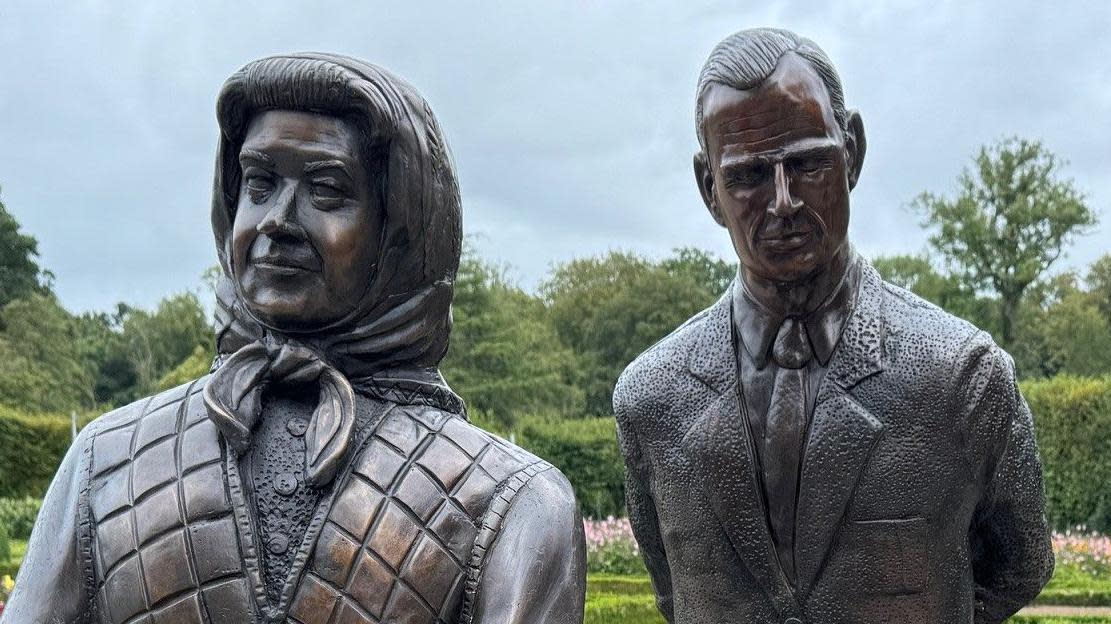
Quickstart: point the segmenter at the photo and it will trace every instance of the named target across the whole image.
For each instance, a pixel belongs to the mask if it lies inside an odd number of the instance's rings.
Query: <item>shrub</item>
[[[29,539],[34,524],[41,506],[41,500],[31,497],[22,498],[0,498],[0,528],[6,529],[9,537],[16,539],[25,540]]]
[[[1059,376],[1053,378],[1022,383],[1022,391],[1034,415],[1037,438],[1043,463],[1047,501],[1047,516],[1053,528],[1063,531],[1080,525],[1104,533],[1111,532],[1111,465],[1111,453],[1111,377],[1089,378]]]

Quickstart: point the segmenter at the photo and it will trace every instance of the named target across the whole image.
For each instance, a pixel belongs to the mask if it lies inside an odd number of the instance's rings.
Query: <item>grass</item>
[[[588,577],[588,585],[585,624],[666,624],[656,609],[650,581],[646,576],[593,574]],[[1103,576],[1096,577],[1075,566],[1059,565],[1054,578],[1034,603],[1046,605],[1093,606],[1111,606],[1111,578]],[[1014,624],[1109,624],[1106,618],[1078,617],[1016,617],[1009,620]],[[12,559],[8,562],[0,562],[0,578],[5,574],[14,575],[26,551],[27,541],[11,540]]]
[[[1074,606],[1111,606],[1111,576],[1104,574],[1094,575],[1074,565],[1063,565],[1059,563],[1050,582],[1033,603],[1041,605]]]
[[[649,579],[643,576],[589,575],[588,582],[585,624],[667,624],[657,611]],[[1035,603],[1042,604],[1082,606],[1111,605],[1111,578],[1095,578],[1071,566],[1061,566],[1053,580]],[[1109,619],[1096,617],[1055,617],[1022,616],[1009,619],[1012,624],[1108,624]]]

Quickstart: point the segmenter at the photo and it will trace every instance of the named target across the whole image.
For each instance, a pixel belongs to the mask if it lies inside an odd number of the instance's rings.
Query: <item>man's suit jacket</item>
[[[985,333],[901,289],[883,282],[874,269],[865,265],[856,301],[818,393],[803,457],[796,526],[797,590],[788,585],[771,542],[752,440],[741,409],[730,293],[640,356],[625,370],[613,394],[619,438],[628,469],[627,500],[633,528],[651,574],[660,608],[669,621],[685,624],[754,622],[999,623],[1034,597],[1052,574],[1053,559],[1044,512],[1043,484],[1030,411],[1016,389],[1012,361]]]

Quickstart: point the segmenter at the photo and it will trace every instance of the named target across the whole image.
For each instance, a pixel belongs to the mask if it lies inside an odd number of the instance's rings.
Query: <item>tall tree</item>
[[[0,200],[0,308],[13,300],[44,289],[40,279],[42,272],[36,260],[38,255],[36,239],[32,236],[20,233],[20,226],[16,219],[7,210],[4,204]]]
[[[614,252],[602,257],[577,259],[556,267],[550,278],[541,286],[541,294],[548,306],[552,320],[560,336],[582,359],[584,370],[582,385],[587,397],[587,409],[591,414],[606,415],[611,412],[612,389],[621,372],[636,356],[673,330],[698,311],[708,306],[722,293],[722,280],[714,272],[682,270],[677,268],[696,266],[683,260],[682,252],[660,262],[652,262],[633,254]]]
[[[59,411],[73,409],[85,409],[93,406],[93,398],[89,391],[91,373],[82,360],[77,344],[77,331],[74,318],[58,304],[53,295],[33,293],[8,303],[0,312],[0,317],[5,329],[0,335],[0,404],[31,412]]]
[[[1061,255],[1065,247],[1076,236],[1096,224],[1096,216],[1072,181],[1061,176],[1063,162],[1037,141],[1012,138],[981,148],[973,163],[958,177],[958,193],[953,199],[924,192],[913,204],[924,217],[924,225],[932,231],[929,241],[966,285],[996,293],[1000,301],[1000,330],[1002,342],[1008,347],[1013,343],[1016,318],[1023,295]]]
[[[953,314],[969,321],[983,329],[995,329],[997,324],[994,312],[997,307],[996,302],[983,297],[978,297],[973,289],[963,284],[958,277],[951,275],[944,275],[938,271],[927,257],[919,255],[878,256],[871,261],[873,265],[885,280],[906,289]]]
[[[468,245],[456,280],[453,313],[454,324],[450,349],[442,367],[445,377],[467,402],[473,413],[503,431],[513,431],[524,414],[553,414],[581,416],[584,410],[584,394],[577,384],[581,368],[575,355],[561,340],[548,320],[543,303],[515,286],[501,268],[477,258]]]

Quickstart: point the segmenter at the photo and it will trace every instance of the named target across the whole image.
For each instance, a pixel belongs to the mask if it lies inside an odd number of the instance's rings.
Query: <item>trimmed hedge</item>
[[[1092,530],[1111,533],[1111,460],[1111,377],[1093,378],[1063,376],[1021,383],[1022,390],[1033,411],[1045,473],[1048,518],[1055,529],[1066,530],[1082,524]],[[562,418],[550,417],[525,417],[517,429],[516,442],[560,468],[572,483],[585,516],[599,517],[624,515],[623,480],[624,465],[617,446],[613,418]],[[4,407],[0,409],[0,498],[41,497],[71,442],[68,416],[28,415]],[[488,425],[478,413],[472,415],[479,426]],[[83,425],[94,414],[85,414],[78,422]]]
[[[0,468],[0,498],[42,497],[50,483],[57,468],[72,442],[70,418],[53,415],[31,415],[0,407]],[[80,419],[80,426],[88,419]]]
[[[1111,532],[1111,419],[1111,377],[1089,378],[1059,376],[1053,378],[1022,383],[1021,388],[1034,416],[1037,438],[1043,463],[1047,501],[1047,514],[1050,524],[1057,530],[1065,530],[1084,524],[1088,529],[1106,533]]]

